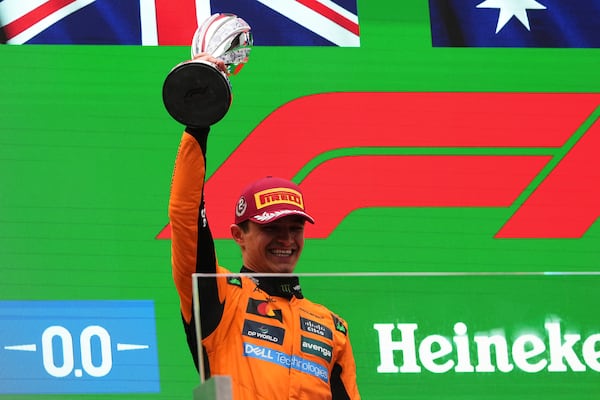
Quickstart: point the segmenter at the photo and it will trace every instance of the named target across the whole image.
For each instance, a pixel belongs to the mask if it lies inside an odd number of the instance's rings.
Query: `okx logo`
[[[489,233],[499,238],[577,238],[583,236],[598,217],[600,209],[600,159],[597,155],[600,150],[600,94],[496,93],[346,93],[319,94],[297,99],[280,107],[261,122],[208,180],[205,189],[206,197],[220,200],[211,202],[210,215],[214,238],[228,238],[235,203],[241,189],[249,182],[269,174],[297,181],[305,194],[307,209],[318,223],[306,230],[308,238],[326,238],[354,210],[372,207],[515,207],[515,212],[498,231]],[[159,233],[158,238],[170,238],[168,225]]]

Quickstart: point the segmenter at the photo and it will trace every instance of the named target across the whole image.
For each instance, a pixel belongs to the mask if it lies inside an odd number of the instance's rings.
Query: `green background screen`
[[[241,189],[244,183],[235,179],[272,166],[293,180],[325,189],[318,201],[330,208],[315,210],[326,218],[342,207],[349,211],[324,232],[310,226],[298,273],[355,273],[351,276],[307,277],[303,289],[307,297],[327,304],[349,322],[358,369],[359,388],[364,399],[593,399],[600,393],[600,322],[598,315],[600,240],[598,179],[600,168],[593,156],[599,151],[600,55],[597,49],[497,48],[432,48],[427,1],[359,1],[361,47],[254,47],[246,67],[232,79],[234,98],[229,114],[210,130],[207,178],[223,173],[219,182]],[[168,222],[167,205],[172,168],[183,127],[169,116],[160,99],[163,80],[174,65],[189,58],[189,47],[0,45],[0,301],[150,300],[154,304],[160,391],[148,393],[4,395],[13,398],[189,399],[198,379],[186,343],[170,268],[170,240],[160,237]],[[541,215],[503,236],[498,233],[558,170],[570,177],[561,217]],[[417,324],[414,341],[419,372],[382,371],[381,332],[374,324],[393,324],[392,341],[402,340],[398,324]],[[457,337],[468,337],[472,367],[482,362],[473,336],[504,336],[513,370],[460,372]],[[215,240],[220,264],[236,271],[242,262],[235,242],[219,237]],[[432,352],[445,342],[454,349],[432,363],[453,367],[441,372],[426,367],[427,342]],[[538,365],[539,371],[527,372],[514,361],[516,341],[533,354],[522,365]],[[531,226],[553,226],[552,237],[517,237]],[[395,350],[392,363],[398,368],[410,361],[405,353]],[[524,126],[523,131],[505,131],[486,122],[488,117],[509,127]],[[574,230],[560,229],[583,215],[587,219]],[[9,367],[0,360],[0,386]],[[580,336],[566,349],[567,335]],[[262,132],[264,136],[248,145],[251,136]],[[361,273],[392,273],[387,278]],[[543,343],[545,350],[535,353],[535,344]],[[569,162],[582,152],[584,161]],[[227,199],[232,215],[235,199]],[[279,118],[268,130],[266,122]],[[477,191],[462,190],[476,184]]]

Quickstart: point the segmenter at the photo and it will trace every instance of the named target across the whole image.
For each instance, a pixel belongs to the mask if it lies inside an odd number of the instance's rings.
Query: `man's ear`
[[[243,233],[242,229],[237,225],[235,224],[231,224],[230,227],[231,236],[238,245],[242,246],[244,240]]]

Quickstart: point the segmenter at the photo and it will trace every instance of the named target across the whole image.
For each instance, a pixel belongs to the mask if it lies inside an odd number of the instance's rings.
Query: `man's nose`
[[[283,228],[279,230],[278,229],[277,239],[282,242],[292,242],[293,240],[293,232],[291,229]]]

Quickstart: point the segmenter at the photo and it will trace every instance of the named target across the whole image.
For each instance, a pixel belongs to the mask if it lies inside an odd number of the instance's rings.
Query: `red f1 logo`
[[[312,167],[300,184],[307,200],[307,209],[315,218],[316,224],[307,228],[308,238],[325,238],[354,210],[369,207],[510,207],[520,200],[520,205],[510,219],[494,235],[498,238],[577,238],[583,236],[600,214],[600,94],[474,93],[362,93],[319,94],[297,99],[282,106],[266,118],[207,181],[205,191],[214,238],[228,238],[235,203],[240,191],[248,182],[267,175],[278,176],[292,180],[307,165],[323,158],[323,162]],[[170,238],[170,230],[167,225],[157,238]],[[343,155],[349,148],[353,148],[353,155]]]

